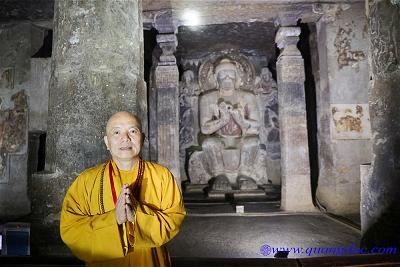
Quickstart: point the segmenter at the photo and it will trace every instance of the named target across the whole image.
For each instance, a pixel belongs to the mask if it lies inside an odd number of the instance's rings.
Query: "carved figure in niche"
[[[186,149],[193,145],[197,145],[197,141],[198,123],[198,104],[199,86],[195,78],[194,72],[191,70],[186,70],[182,76],[182,80],[179,87],[179,107],[180,111],[179,132],[179,150],[180,158],[181,162],[185,162],[186,158]],[[185,165],[181,163],[181,177],[183,180],[187,180],[185,169]]]
[[[180,147],[183,148],[185,144],[188,144],[193,142],[194,135],[192,126],[194,123],[194,115],[193,108],[190,97],[194,95],[195,91],[194,81],[194,74],[192,70],[188,70],[184,72],[180,86],[179,100],[180,108]]]
[[[255,93],[258,94],[269,94],[267,95],[274,93],[277,89],[277,85],[274,79],[273,78],[271,73],[267,67],[262,67],[260,77],[256,77],[256,84]]]
[[[190,96],[199,95],[199,88],[198,83],[195,82],[194,78],[194,74],[192,70],[186,70],[183,74],[182,78],[181,87],[180,93],[183,94]]]
[[[26,128],[27,112],[28,108],[27,103],[27,97],[24,92],[25,91],[21,91],[11,96],[11,99],[14,103],[14,108],[2,110],[0,114],[0,181],[4,179],[3,175],[6,168],[7,160],[7,155],[12,153],[16,153],[20,152],[26,142]]]
[[[254,90],[258,97],[259,103],[262,108],[263,116],[263,125],[265,126],[260,128],[260,137],[261,143],[266,145],[270,160],[271,159],[280,159],[279,127],[278,108],[278,100],[277,85],[268,67],[263,67],[261,70],[260,76],[256,77],[255,86],[255,90]]]
[[[222,59],[215,69],[214,74],[217,84],[217,89],[206,93],[200,96],[199,113],[201,133],[206,136],[202,143],[202,147],[206,163],[214,177],[212,184],[212,190],[230,190],[237,185],[239,189],[257,189],[257,182],[252,175],[252,169],[257,168],[256,163],[260,148],[259,143],[260,111],[257,100],[255,95],[246,91],[239,90],[240,80],[237,70],[236,65],[228,59]]]

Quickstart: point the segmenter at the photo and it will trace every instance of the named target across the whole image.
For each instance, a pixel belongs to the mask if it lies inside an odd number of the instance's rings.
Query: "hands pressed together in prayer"
[[[230,104],[223,102],[221,102],[218,106],[220,113],[220,119],[226,123],[228,123],[231,115],[235,121],[240,125],[243,125],[244,123],[244,109],[240,104],[236,107],[234,107]]]
[[[134,222],[135,214],[136,211],[134,207],[134,200],[130,189],[128,185],[124,184],[121,190],[121,193],[118,198],[116,204],[116,218],[118,225],[120,225],[128,221],[130,222]]]
[[[220,116],[220,120],[225,124],[227,124],[229,122],[230,118],[230,111],[232,108],[232,106],[228,104],[224,103],[226,102],[222,102],[218,105]]]

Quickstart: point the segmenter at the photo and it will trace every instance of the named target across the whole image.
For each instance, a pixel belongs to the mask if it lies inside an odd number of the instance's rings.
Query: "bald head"
[[[142,130],[141,123],[140,119],[135,115],[132,113],[125,111],[121,111],[113,114],[109,119],[106,125],[106,134],[108,134],[112,128],[116,125],[123,123],[128,123],[135,124],[135,125],[140,131]]]

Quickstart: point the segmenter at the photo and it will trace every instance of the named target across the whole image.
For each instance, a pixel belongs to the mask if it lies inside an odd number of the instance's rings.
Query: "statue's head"
[[[186,70],[183,74],[183,75],[182,79],[185,84],[187,85],[193,82],[194,80],[194,72],[191,70]]]
[[[220,61],[220,62],[216,67],[214,72],[217,83],[217,89],[229,91],[239,87],[239,83],[240,81],[237,69],[235,64],[229,60],[228,59],[224,59]]]
[[[261,70],[261,75],[262,79],[266,82],[270,81],[272,79],[272,75],[268,68],[267,67],[263,67]]]

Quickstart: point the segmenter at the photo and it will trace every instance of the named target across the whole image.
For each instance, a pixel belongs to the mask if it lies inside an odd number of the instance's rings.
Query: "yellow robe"
[[[115,216],[115,206],[113,201],[108,168],[108,162],[89,169],[80,174],[70,187],[65,197],[61,213],[60,230],[62,239],[65,243],[78,258],[86,262],[86,266],[105,266],[109,267],[120,266],[170,266],[170,260],[167,250],[163,245],[174,237],[178,232],[186,213],[183,204],[181,193],[174,178],[168,169],[160,165],[144,161],[145,168],[137,206],[134,224],[128,223],[118,226]],[[138,171],[138,163],[133,171],[119,171],[113,161],[113,173],[116,195],[119,196],[123,183],[134,184]]]

